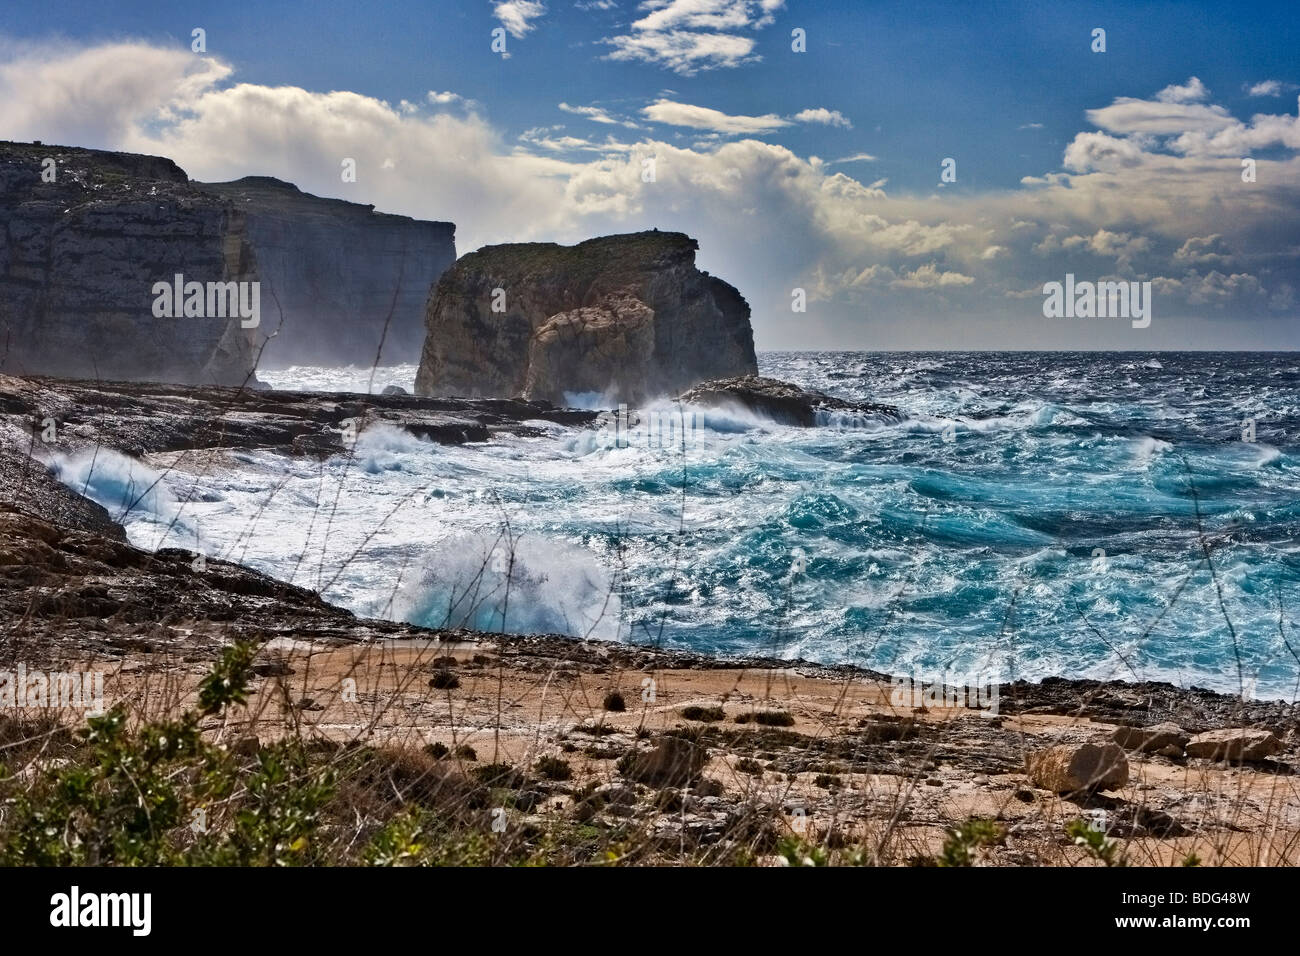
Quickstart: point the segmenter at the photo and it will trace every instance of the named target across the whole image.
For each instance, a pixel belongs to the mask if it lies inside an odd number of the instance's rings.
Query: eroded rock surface
[[[592,239],[571,247],[542,243],[489,246],[465,256],[444,274],[429,298],[426,341],[416,384],[416,393],[428,396],[524,397],[564,404],[580,393],[599,392],[610,405],[673,394],[707,379],[757,372],[748,304],[734,287],[695,268],[696,241],[681,233],[645,232]]]
[[[775,379],[751,375],[700,383],[679,396],[682,402],[703,407],[738,408],[783,424],[810,427],[820,424],[836,424],[847,427],[902,420],[897,407],[881,404],[852,402]]]
[[[386,365],[418,362],[424,341],[424,309],[431,287],[455,259],[454,224],[374,212],[374,206],[311,195],[284,181],[264,176],[252,176],[226,183],[194,184],[200,189],[229,201],[245,218],[267,299],[263,302],[265,332],[279,330],[262,354],[261,367],[293,365]]]
[[[255,361],[256,328],[244,328],[240,318],[159,318],[153,312],[155,282],[172,282],[178,273],[188,282],[253,282],[259,278],[244,214],[231,203],[191,185],[184,171],[165,158],[45,145],[0,142],[0,372],[108,379],[240,384],[251,379]]]

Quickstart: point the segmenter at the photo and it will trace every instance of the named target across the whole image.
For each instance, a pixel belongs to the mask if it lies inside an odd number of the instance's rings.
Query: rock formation
[[[453,224],[374,212],[374,206],[312,196],[276,178],[252,176],[226,183],[194,184],[200,189],[227,199],[245,216],[263,287],[263,332],[275,332],[283,309],[283,325],[262,354],[261,367],[282,367],[295,364],[369,366],[377,361],[385,365],[419,362],[425,331],[425,306],[432,286],[456,258]]]
[[[67,377],[242,384],[253,369],[256,329],[245,328],[239,318],[156,318],[152,286],[183,274],[187,282],[254,282],[258,277],[243,215],[230,204],[194,187],[180,168],[165,158],[33,144],[0,143],[0,370],[15,374],[47,374]]]
[[[897,407],[883,404],[852,402],[775,379],[751,375],[702,383],[688,390],[679,397],[682,402],[703,407],[736,408],[745,410],[783,424],[805,427],[831,423],[831,415],[837,416],[835,422],[843,427],[858,427],[873,422],[896,422],[902,419]]]
[[[757,372],[748,304],[734,287],[694,267],[697,241],[681,233],[645,232],[597,238],[569,247],[546,243],[511,244],[485,247],[462,258],[444,274],[429,298],[424,349],[416,384],[417,394],[432,396],[521,397],[567,405],[580,393],[599,393],[606,404],[639,402],[654,396],[673,394],[706,379]]]
[[[454,225],[375,213],[372,206],[310,196],[279,180],[258,176],[220,184],[192,183],[182,169],[166,158],[86,149],[0,142],[0,371],[17,374],[212,385],[249,383],[265,337],[280,329],[260,357],[261,365],[398,363],[418,361],[424,334],[424,308],[431,285],[455,259]],[[203,284],[259,282],[258,325],[208,309],[203,317],[156,316],[154,285],[177,277]]]

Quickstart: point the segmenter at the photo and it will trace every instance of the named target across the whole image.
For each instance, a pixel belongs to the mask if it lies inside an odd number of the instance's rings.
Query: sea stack
[[[756,374],[757,368],[748,303],[733,286],[695,267],[696,239],[675,232],[645,232],[593,238],[574,246],[539,243],[491,245],[463,257],[443,275],[429,297],[426,319],[427,336],[416,382],[416,393],[424,396],[513,397],[570,405],[582,395],[596,395],[603,404],[636,403],[661,395],[672,395],[708,379]]]

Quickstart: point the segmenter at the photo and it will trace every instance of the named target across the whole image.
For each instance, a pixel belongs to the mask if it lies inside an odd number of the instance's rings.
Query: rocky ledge
[[[84,448],[106,447],[132,456],[197,449],[274,449],[286,454],[322,456],[347,453],[350,442],[375,423],[404,429],[418,437],[446,445],[485,440],[502,433],[532,436],[545,434],[539,423],[581,426],[596,423],[598,413],[556,408],[545,403],[487,399],[469,400],[420,398],[395,393],[367,396],[350,393],[307,393],[230,387],[24,379],[0,375],[0,425],[17,450],[72,453]]]
[[[704,407],[739,408],[782,424],[806,427],[830,423],[832,414],[840,425],[858,427],[869,422],[897,422],[903,419],[897,407],[883,404],[853,402],[771,378],[750,375],[706,382],[693,387],[679,396],[681,402]]]

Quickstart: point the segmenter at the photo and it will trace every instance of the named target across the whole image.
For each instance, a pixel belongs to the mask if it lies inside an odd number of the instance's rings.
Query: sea
[[[823,413],[816,428],[788,427],[737,409],[687,410],[666,401],[587,429],[537,422],[532,434],[458,446],[435,445],[388,426],[364,430],[350,451],[322,462],[260,450],[233,452],[201,468],[173,458],[138,461],[102,452],[56,463],[64,480],[113,511],[138,547],[178,546],[241,563],[308,588],[360,615],[515,633],[552,633],[686,649],[727,657],[756,655],[860,666],[920,680],[1083,678],[1166,681],[1266,699],[1297,700],[1300,669],[1300,355],[1283,353],[911,352],[768,352],[759,353],[760,373],[848,399],[893,404],[902,419]],[[380,368],[290,368],[258,373],[274,389],[365,392],[414,385],[415,365]],[[600,396],[581,395],[572,404],[599,408]]]

